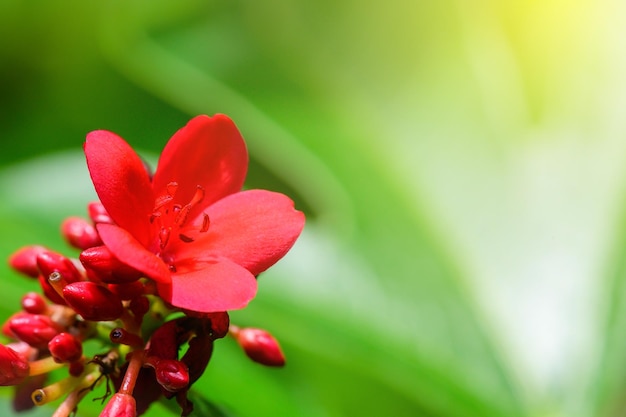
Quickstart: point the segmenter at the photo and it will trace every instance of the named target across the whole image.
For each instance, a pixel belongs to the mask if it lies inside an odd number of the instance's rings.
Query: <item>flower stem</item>
[[[141,330],[141,323],[130,313],[128,309],[124,309],[124,311],[120,319],[122,322],[126,331],[136,335],[140,334]]]
[[[40,406],[57,399],[74,388],[82,379],[70,376],[52,384],[34,391],[31,395],[32,400],[35,405]]]
[[[142,350],[136,350],[131,353],[130,361],[123,380],[121,385],[117,393],[132,395],[134,388],[136,382],[141,369],[144,364],[145,358],[145,350],[141,349]]]
[[[34,361],[29,363],[30,366],[29,375],[32,376],[44,374],[55,370],[60,368],[65,365],[62,363],[58,363],[54,361],[53,357],[50,356],[45,358]]]
[[[63,288],[67,285],[67,280],[58,272],[53,272],[48,276],[48,281],[49,283],[58,294],[61,298],[64,298],[63,292]]]
[[[98,376],[98,372],[94,371],[86,375],[83,379],[82,383],[77,386],[64,400],[55,411],[51,417],[69,417],[73,413],[81,399],[89,392],[88,388],[94,384]]]

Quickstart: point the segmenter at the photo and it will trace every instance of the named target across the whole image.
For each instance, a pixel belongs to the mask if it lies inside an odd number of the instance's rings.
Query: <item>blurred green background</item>
[[[246,360],[232,340],[219,341],[211,366],[197,385],[198,394],[236,416],[290,416],[569,417],[626,415],[626,264],[625,181],[626,123],[626,6],[619,1],[563,0],[318,1],[306,0],[226,1],[174,0],[43,1],[0,0],[0,255],[5,258],[23,244],[42,243],[69,253],[57,231],[64,216],[85,214],[85,204],[94,198],[80,149],[86,133],[97,128],[115,131],[146,155],[156,155],[173,132],[197,114],[226,113],[237,123],[248,143],[252,161],[247,185],[286,192],[308,216],[307,228],[291,254],[260,278],[260,293],[247,309],[232,313],[234,323],[267,328],[281,340],[289,362],[284,370],[265,369]],[[20,295],[33,284],[2,267],[2,318],[18,308]],[[7,416],[11,389],[4,388],[0,407]],[[85,406],[80,415],[97,415],[97,407]],[[32,415],[51,415],[51,408],[43,408]],[[158,404],[147,415],[166,413]]]

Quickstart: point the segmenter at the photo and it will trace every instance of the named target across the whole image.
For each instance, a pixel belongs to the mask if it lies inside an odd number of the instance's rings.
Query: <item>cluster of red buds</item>
[[[228,312],[200,313],[173,307],[159,297],[153,281],[143,277],[142,273],[117,260],[102,243],[95,224],[112,222],[104,208],[98,201],[88,206],[89,220],[73,217],[63,222],[61,229],[64,237],[70,245],[80,251],[78,258],[67,257],[41,246],[26,246],[11,256],[9,262],[13,269],[39,282],[40,292],[29,292],[21,299],[21,310],[7,320],[1,329],[8,342],[0,346],[0,386],[15,386],[14,409],[19,411],[54,402],[58,402],[54,417],[68,416],[75,412],[81,399],[93,392],[97,399],[108,402],[101,413],[103,417],[129,417],[143,414],[150,404],[161,398],[175,399],[181,408],[181,416],[192,413],[193,404],[187,397],[190,387],[203,373],[212,355],[214,340],[231,335],[253,361],[269,366],[284,366],[284,357],[276,340],[266,331],[253,328],[241,328],[230,324]]]

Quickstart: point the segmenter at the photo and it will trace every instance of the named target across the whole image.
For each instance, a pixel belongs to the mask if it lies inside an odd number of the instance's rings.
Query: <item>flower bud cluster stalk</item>
[[[220,114],[214,117],[198,116],[176,134],[164,152],[163,168],[152,174],[121,138],[104,131],[91,132],[85,145],[88,167],[100,200],[87,205],[88,218],[70,217],[61,223],[61,234],[75,253],[69,256],[39,245],[23,247],[8,258],[12,269],[36,283],[41,291],[26,293],[19,302],[19,309],[1,325],[5,343],[0,345],[0,386],[15,386],[14,409],[20,411],[51,403],[57,407],[53,417],[67,417],[75,413],[83,397],[91,395],[105,403],[101,417],[132,417],[142,414],[156,399],[175,399],[185,417],[193,412],[193,404],[187,397],[190,388],[201,376],[211,360],[215,340],[232,335],[250,359],[265,366],[284,366],[285,358],[277,341],[267,331],[230,325],[228,310],[243,308],[256,294],[256,277],[287,252],[303,228],[304,218],[285,195],[263,191],[237,192],[242,187],[248,160],[244,142],[231,120]],[[254,237],[236,233],[242,224],[255,224]]]

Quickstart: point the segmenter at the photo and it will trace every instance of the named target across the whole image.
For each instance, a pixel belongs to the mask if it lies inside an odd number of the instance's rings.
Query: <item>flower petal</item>
[[[253,275],[247,270],[227,259],[214,259],[195,266],[199,269],[181,273],[173,273],[171,284],[158,284],[158,292],[162,298],[176,307],[201,312],[219,312],[243,308],[254,298],[257,288],[257,282]]]
[[[304,214],[294,209],[294,202],[283,194],[262,190],[249,190],[230,195],[214,204],[206,210],[210,220],[209,230],[193,243],[179,243],[174,247],[176,259],[201,259],[212,256],[225,257],[249,270],[252,274],[257,275],[271,266],[284,256],[293,245],[304,227]]]
[[[167,185],[172,182],[178,183],[175,199],[176,203],[184,205],[190,202],[199,184],[204,188],[205,193],[201,206],[195,208],[190,214],[191,219],[205,207],[225,196],[238,191],[242,188],[247,171],[248,159],[247,149],[242,137],[234,123],[227,116],[218,114],[212,117],[204,116],[196,116],[184,127],[174,134],[165,147],[160,157],[159,162],[153,181],[153,188],[156,195],[164,195]]]
[[[171,274],[167,265],[153,253],[149,251],[139,242],[125,230],[115,225],[101,223],[96,225],[99,235],[106,246],[119,261],[144,273],[149,278],[161,283],[169,283]]]
[[[100,200],[110,216],[119,226],[125,229],[141,243],[146,244],[150,236],[149,217],[154,207],[154,198],[148,173],[142,161],[130,146],[120,137],[110,132],[101,130],[88,133],[84,147],[89,172]]]

